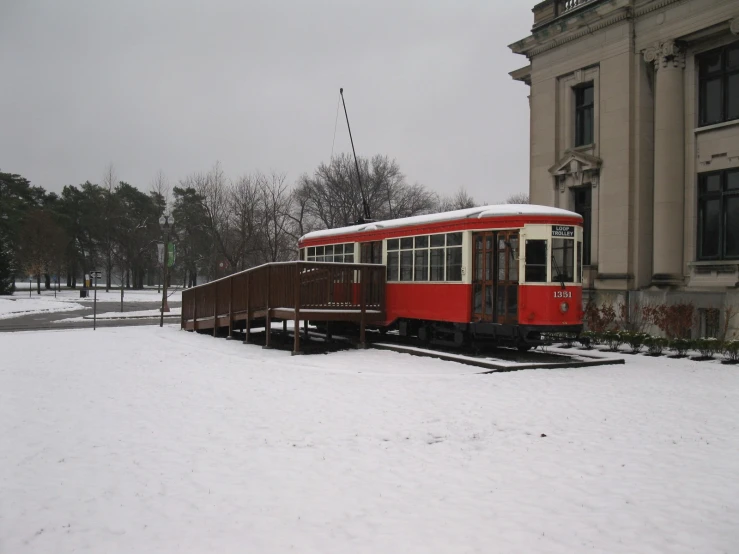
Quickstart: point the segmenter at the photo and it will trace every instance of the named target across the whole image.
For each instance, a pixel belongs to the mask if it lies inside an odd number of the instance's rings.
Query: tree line
[[[190,174],[171,187],[160,171],[146,192],[118,178],[114,167],[110,164],[99,184],[66,185],[60,194],[48,192],[16,174],[0,172],[0,295],[12,292],[16,279],[34,278],[38,292],[53,285],[54,278],[75,289],[84,275],[96,269],[104,272],[106,291],[116,284],[137,289],[157,284],[161,274],[156,245],[165,239],[158,219],[167,211],[175,218],[169,237],[176,250],[171,283],[193,287],[199,278],[209,280],[264,263],[296,259],[298,238],[311,230],[352,225],[363,215],[365,202],[373,219],[398,218],[476,206],[476,202],[462,187],[452,196],[440,196],[419,183],[410,184],[396,161],[382,155],[358,159],[359,179],[352,155],[342,154],[289,184],[284,173],[256,171],[231,180],[217,163],[207,171]]]

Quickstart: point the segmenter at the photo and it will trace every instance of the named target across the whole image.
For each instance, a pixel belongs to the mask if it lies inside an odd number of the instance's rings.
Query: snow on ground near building
[[[5,319],[28,315],[35,313],[61,312],[81,310],[89,309],[87,307],[75,302],[65,301],[46,296],[23,297],[17,295],[13,296],[0,296],[0,319]]]
[[[739,368],[718,363],[629,356],[626,365],[578,369],[536,370],[480,375],[469,366],[383,351],[350,351],[324,355],[300,356],[185,332],[171,326],[2,334],[0,344],[0,552],[353,552],[683,553],[735,552],[739,541]]]

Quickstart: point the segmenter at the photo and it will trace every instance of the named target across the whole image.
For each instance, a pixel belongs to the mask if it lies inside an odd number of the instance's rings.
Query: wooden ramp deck
[[[297,262],[271,263],[250,269],[182,291],[181,328],[190,331],[212,330],[215,337],[221,329],[228,329],[228,337],[233,337],[234,329],[244,330],[244,342],[248,342],[252,323],[257,321],[265,327],[266,335],[265,347],[270,347],[271,322],[293,320],[294,330],[293,355],[300,352],[300,322],[317,321],[357,322],[360,330],[360,344],[365,347],[365,328],[367,324],[383,322],[385,318],[385,266],[374,264],[355,264],[295,261]]]

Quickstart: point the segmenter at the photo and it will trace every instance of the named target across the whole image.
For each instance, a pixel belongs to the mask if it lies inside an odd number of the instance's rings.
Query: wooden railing
[[[352,264],[297,261],[267,264],[183,291],[181,327],[188,330],[213,329],[214,336],[218,329],[227,327],[229,336],[233,334],[234,326],[244,321],[245,340],[248,341],[251,321],[265,318],[268,344],[271,319],[293,320],[295,324],[295,352],[299,349],[298,334],[299,320],[346,321],[357,321],[361,328],[361,342],[364,342],[364,328],[366,321],[381,321],[385,311],[385,266],[374,264]]]

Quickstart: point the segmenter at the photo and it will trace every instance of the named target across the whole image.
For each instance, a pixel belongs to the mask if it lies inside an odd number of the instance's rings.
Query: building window
[[[716,308],[699,309],[698,310],[700,323],[699,336],[706,338],[718,338],[720,330],[720,310]]]
[[[715,172],[700,174],[698,188],[698,251],[697,256],[699,260],[726,259],[739,259],[739,169],[734,169]]]
[[[449,234],[427,235],[397,239],[388,239],[387,244],[387,281],[462,281],[462,233],[447,233]]]
[[[593,144],[594,130],[594,86],[592,82],[589,84],[575,88],[575,147]]]
[[[583,248],[581,265],[590,265],[591,261],[591,233],[592,211],[592,186],[588,185],[583,187],[573,188],[574,202],[574,211],[583,217]]]
[[[698,56],[699,75],[699,125],[703,126],[732,120],[739,119],[739,41],[724,47],[704,53]]]

